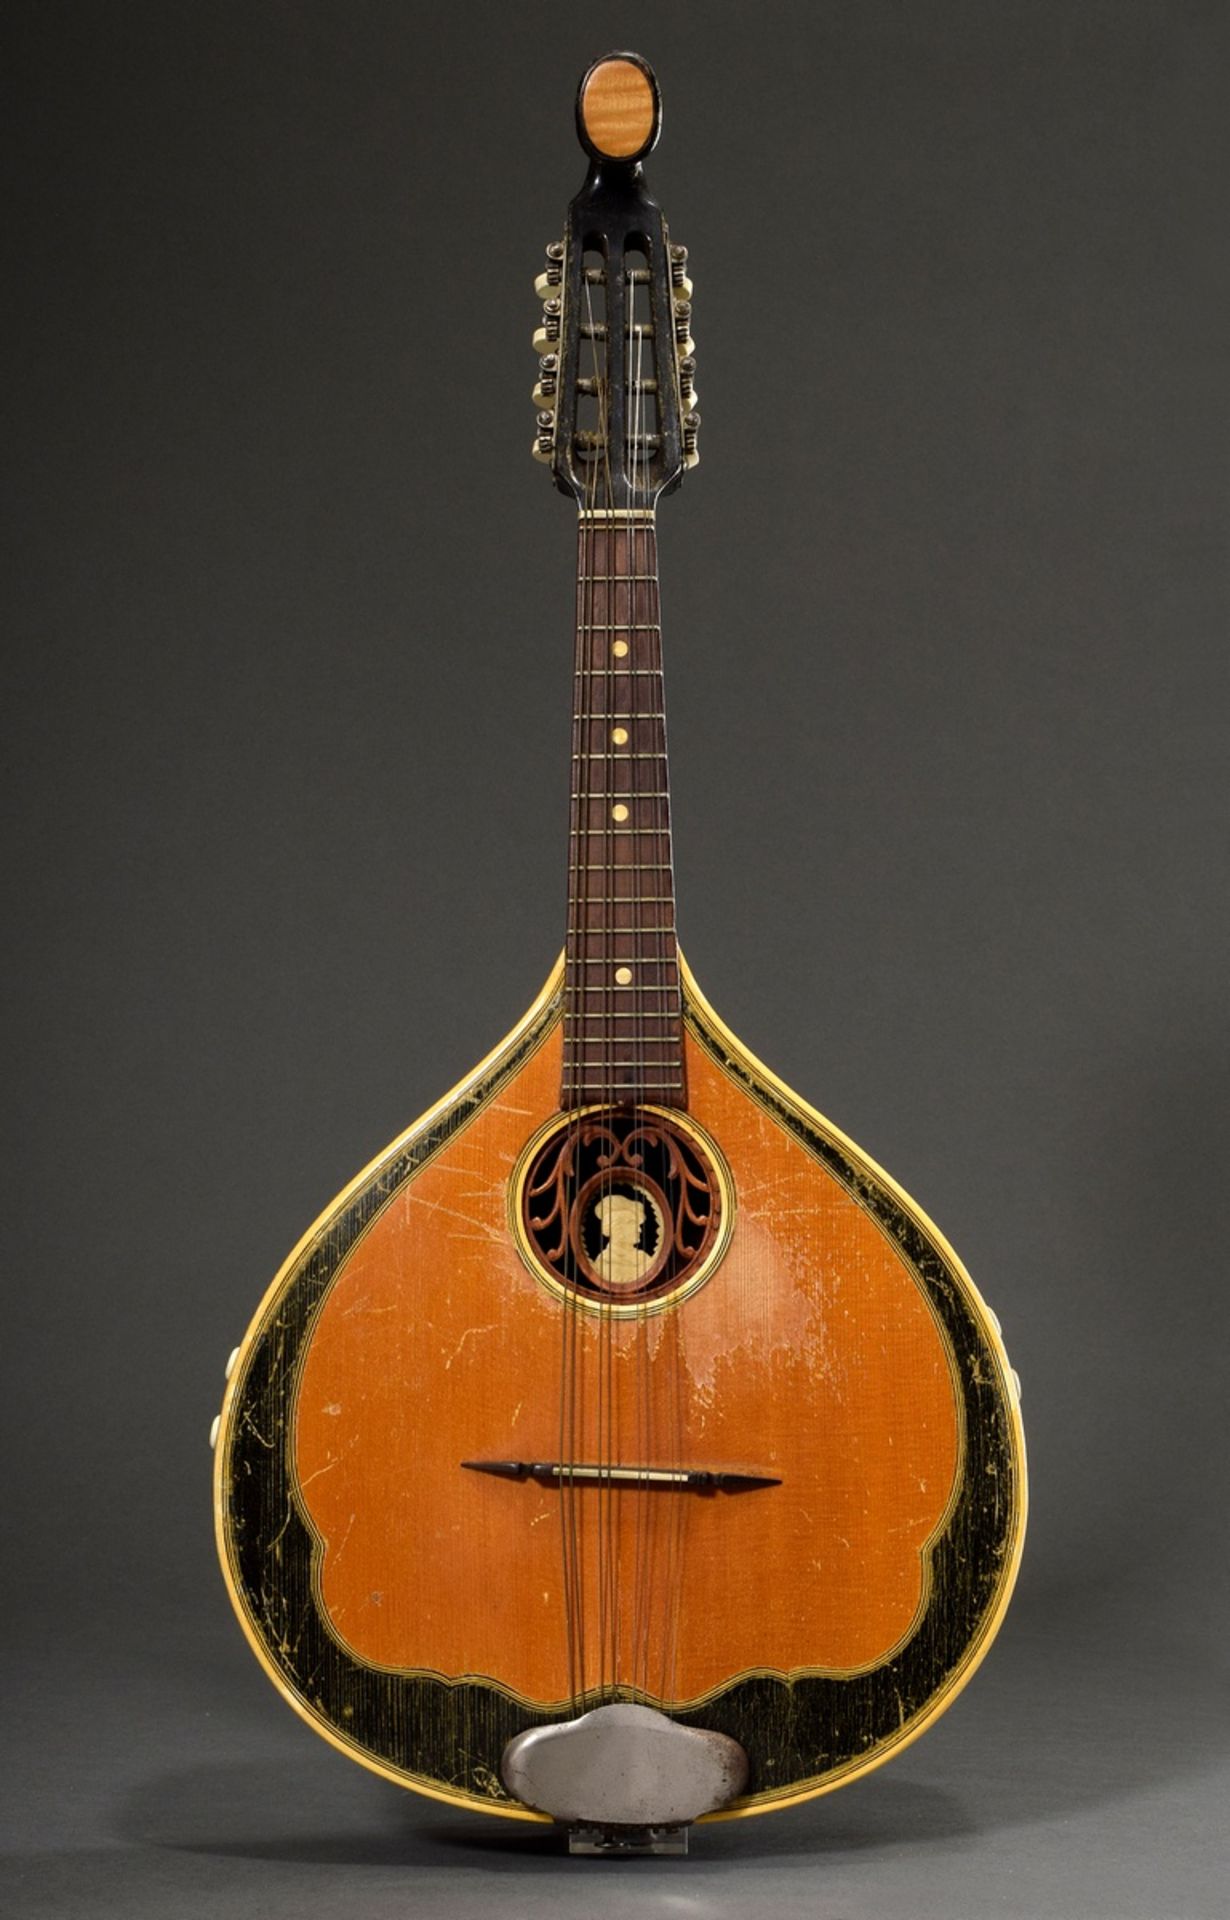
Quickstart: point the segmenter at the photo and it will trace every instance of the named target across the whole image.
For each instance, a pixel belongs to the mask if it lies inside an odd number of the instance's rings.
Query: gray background
[[[429,8],[306,0],[56,6],[6,8],[15,94],[5,302],[19,338],[10,356],[6,820],[13,842],[6,1167],[9,1756],[5,1914],[583,1913],[1191,1917],[1221,1914],[1229,1880],[1216,1829],[1224,1798],[1225,998],[1226,7],[1161,0]],[[331,1194],[506,1030],[539,986],[562,938],[572,514],[529,458],[533,275],[581,177],[570,98],[588,58],[630,44],[658,64],[667,126],[649,177],[695,267],[704,460],[661,526],[682,936],[702,985],[734,1030],[919,1195],[997,1307],[1024,1381],[1035,1509],[1019,1596],[989,1663],[943,1721],[888,1770],[795,1812],[698,1834],[692,1862],[613,1867],[556,1859],[541,1836],[418,1801],[346,1765],[281,1706],[241,1641],[212,1558],[205,1442],[225,1359],[283,1254]]]

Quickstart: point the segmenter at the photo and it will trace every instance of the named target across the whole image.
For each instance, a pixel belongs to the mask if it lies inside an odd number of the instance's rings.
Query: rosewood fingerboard
[[[582,517],[579,524],[568,925],[566,952],[563,1105],[649,1103],[683,1107],[686,1095],[676,933],[655,527],[651,515],[628,522]]]

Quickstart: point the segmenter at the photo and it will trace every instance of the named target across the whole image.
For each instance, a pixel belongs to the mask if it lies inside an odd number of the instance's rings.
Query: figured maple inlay
[[[602,62],[594,68],[587,79],[582,97],[581,110],[586,131],[595,148],[612,159],[623,159],[638,154],[648,141],[653,128],[654,112],[653,90],[647,74],[633,62],[615,59]]]
[[[651,1316],[618,1319],[577,1312],[562,1343],[563,1306],[525,1267],[508,1226],[508,1179],[529,1135],[558,1109],[560,1028],[515,1077],[384,1209],[343,1264],[319,1312],[297,1390],[294,1455],[300,1501],[320,1541],[319,1592],[331,1628],[361,1662],[488,1677],[536,1702],[561,1702],[571,1691],[562,1547],[571,1537],[584,1633],[583,1684],[620,1684],[672,1702],[696,1698],[750,1668],[852,1670],[880,1662],[909,1631],[926,1593],[928,1553],[959,1471],[960,1429],[948,1349],[919,1285],[889,1239],[820,1164],[688,1039],[689,1113],[724,1147],[737,1202],[730,1244],[702,1288]],[[574,1409],[563,1427],[564,1456],[632,1465],[741,1470],[776,1476],[781,1485],[726,1496],[584,1486],[569,1492],[462,1471],[462,1459],[559,1460],[562,1399]],[[604,1220],[610,1279],[619,1286],[634,1264],[629,1220]],[[580,1391],[567,1403],[566,1352]]]

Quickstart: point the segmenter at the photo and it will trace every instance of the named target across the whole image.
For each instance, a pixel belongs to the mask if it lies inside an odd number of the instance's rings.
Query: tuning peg
[[[670,273],[672,289],[677,296],[690,300],[693,292],[693,283],[686,273],[688,249],[681,245],[673,245],[670,249]]]
[[[697,411],[692,410],[682,420],[682,447],[685,468],[692,469],[699,463],[699,456],[697,444],[701,418]]]
[[[562,286],[565,249],[563,242],[551,242],[546,248],[546,269],[535,278],[535,291],[539,298],[545,300],[558,291]]]
[[[535,459],[548,464],[553,460],[555,445],[555,414],[548,410],[541,410],[537,416],[537,431],[531,450]]]
[[[541,356],[539,360],[539,378],[532,391],[532,398],[536,406],[541,409],[553,409],[556,403],[558,384],[559,356],[555,353],[549,353]]]
[[[694,383],[695,379],[696,362],[694,357],[690,355],[679,362],[680,394],[682,407],[685,412],[694,409],[698,403],[698,398]]]
[[[548,353],[558,347],[560,338],[562,301],[558,296],[545,301],[543,307],[543,324],[534,331],[532,343],[534,351],[541,355]]]
[[[694,350],[694,344],[690,332],[691,304],[689,300],[678,297],[673,301],[673,323],[677,355],[684,357],[692,356]]]

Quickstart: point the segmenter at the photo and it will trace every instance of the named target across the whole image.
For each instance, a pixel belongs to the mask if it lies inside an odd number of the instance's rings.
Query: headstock
[[[533,336],[540,374],[532,395],[538,410],[534,455],[551,466],[558,488],[574,497],[582,510],[652,508],[660,495],[673,489],[698,458],[694,347],[690,334],[691,294],[686,248],[671,245],[663,214],[646,189],[641,164],[658,140],[662,108],[655,76],[641,56],[619,51],[596,60],[581,79],[576,104],[577,134],[591,161],[586,181],[569,209],[564,238],[547,247],[546,266],[534,285],[543,301],[542,323]]]

